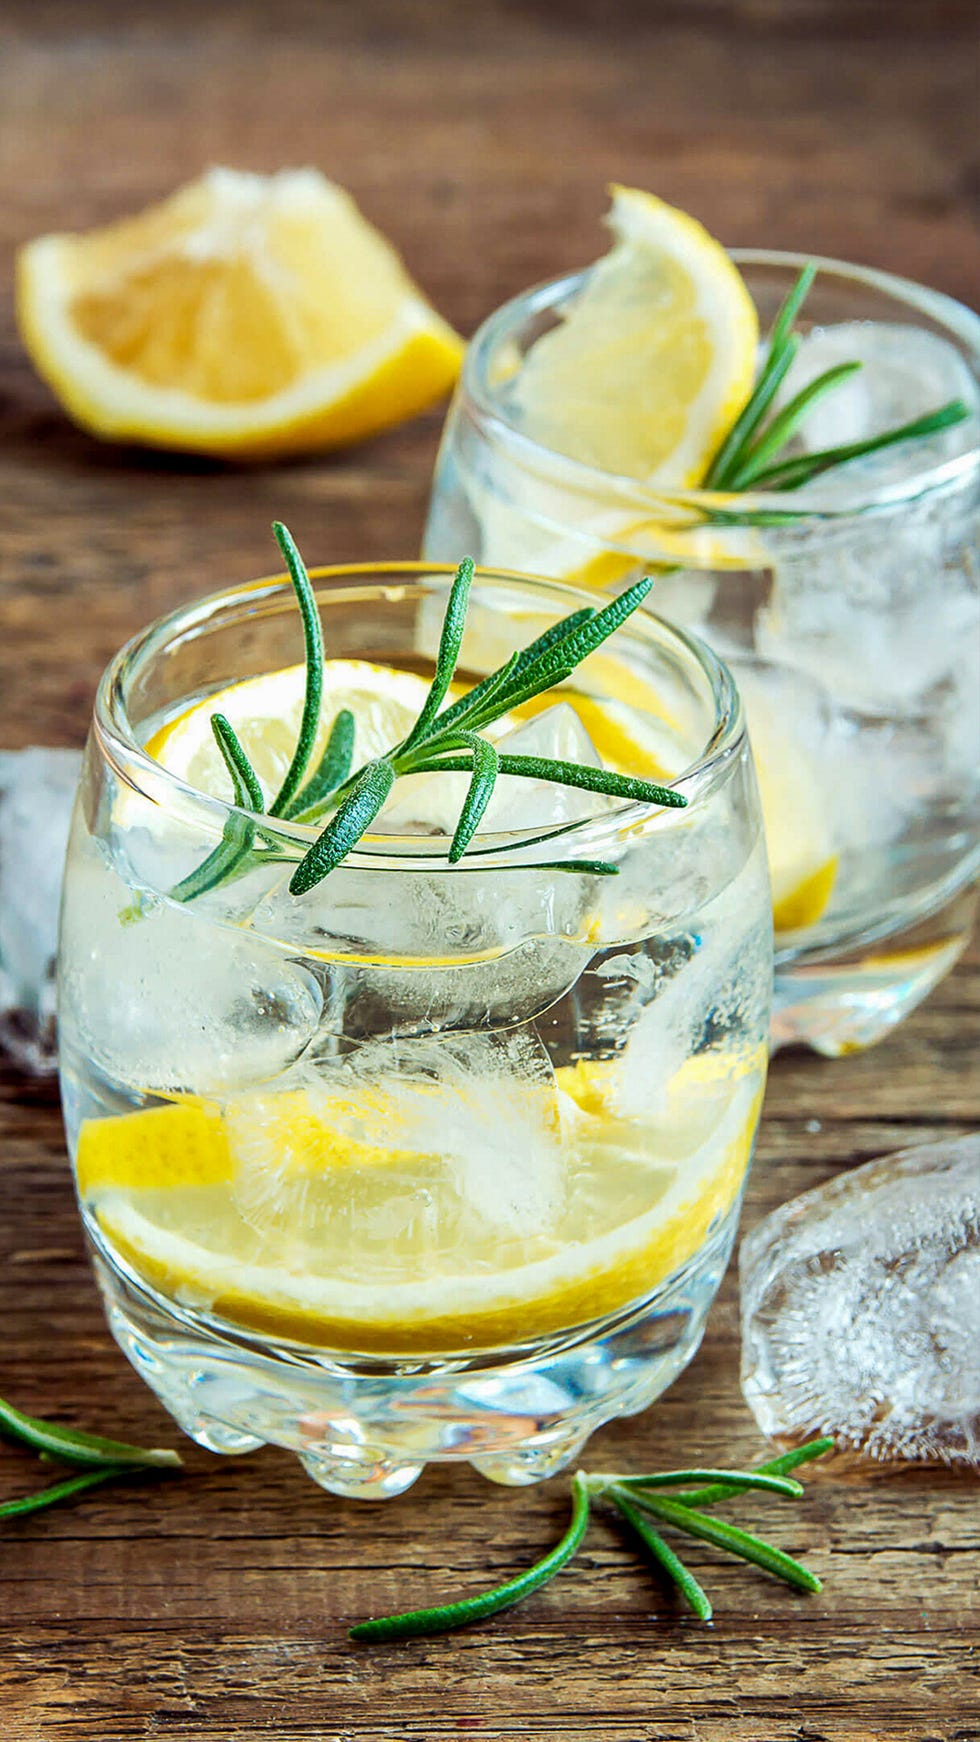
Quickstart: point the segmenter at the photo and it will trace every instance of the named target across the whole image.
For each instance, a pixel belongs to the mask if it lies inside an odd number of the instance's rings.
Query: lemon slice
[[[237,732],[268,795],[278,787],[289,766],[298,735],[305,694],[305,668],[299,665],[260,675],[226,687],[191,705],[160,729],[147,741],[147,752],[188,785],[213,796],[228,798],[228,775],[215,742],[210,722],[213,712],[223,713]],[[324,661],[321,722],[310,765],[312,769],[325,747],[334,720],[341,709],[350,709],[356,720],[355,768],[397,745],[419,715],[429,689],[427,681],[415,674],[361,660]]]
[[[740,275],[723,248],[695,220],[646,192],[615,186],[609,222],[614,234],[614,248],[597,264],[566,318],[530,349],[513,388],[524,433],[553,450],[602,469],[661,486],[691,486],[699,482],[718,446],[747,400],[753,383],[758,332],[757,313]]]
[[[77,423],[102,437],[230,457],[254,457],[328,448],[360,439],[417,413],[447,392],[458,373],[463,343],[423,298],[390,245],[361,215],[351,197],[313,170],[287,171],[268,177],[215,168],[162,203],[128,219],[81,235],[47,235],[26,246],[19,255],[17,304],[20,330],[35,364]]]
[[[839,861],[831,827],[832,812],[817,761],[796,730],[792,712],[792,690],[785,684],[780,694],[769,695],[762,683],[748,670],[738,673],[747,715],[763,815],[772,890],[774,930],[782,936],[814,926],[827,910],[835,887]]]
[[[549,1212],[528,1217],[519,1232],[498,1217],[501,1165],[477,1107],[471,1129],[455,1124],[447,1148],[431,1136],[446,1129],[443,1087],[377,1082],[352,1097],[301,1089],[245,1096],[225,1108],[223,1119],[190,1102],[117,1118],[88,1120],[81,1129],[76,1162],[80,1193],[104,1238],[147,1281],[168,1296],[252,1330],[335,1348],[393,1353],[492,1347],[560,1331],[630,1305],[686,1262],[735,1201],[749,1158],[762,1094],[758,1071],[677,1084],[662,1119],[633,1124],[608,1111],[612,1089],[589,1096],[570,1072],[558,1072],[550,1090],[537,1086],[520,1110],[537,1134],[530,1156],[547,1174]],[[564,1108],[565,1143],[555,1140],[559,1104]],[[482,1147],[479,1179],[466,1168]]]

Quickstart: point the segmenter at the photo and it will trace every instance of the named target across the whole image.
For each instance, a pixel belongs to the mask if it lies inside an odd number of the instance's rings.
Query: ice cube
[[[217,923],[213,917],[151,897],[134,908],[132,890],[114,873],[98,844],[85,836],[75,847],[66,894],[61,943],[59,1008],[66,1053],[77,1053],[115,1082],[141,1092],[211,1094],[273,1078],[294,1062],[317,1034],[322,1002],[319,984],[310,972],[250,932]]]
[[[824,685],[840,704],[869,714],[906,717],[915,710],[934,712],[934,693],[944,686],[954,709],[975,716],[977,651],[980,646],[980,607],[971,504],[962,490],[955,494],[925,495],[885,514],[824,521],[781,540],[776,551],[770,599],[755,615],[755,651],[775,664],[806,672]]]
[[[80,754],[74,750],[31,748],[16,752],[0,751],[0,1043],[23,1067],[39,1075],[55,1069],[55,964],[59,905],[64,858],[74,796],[81,766]]]
[[[967,486],[953,485],[939,493],[920,494],[876,515],[852,516],[785,533],[775,544],[772,596],[756,617],[755,648],[764,657],[822,681],[840,705],[868,714],[900,717],[933,704],[926,700],[943,685],[950,689],[953,712],[971,708],[976,686],[976,650],[980,637],[980,610],[975,571],[975,500]],[[961,397],[971,410],[968,419],[928,439],[900,444],[827,473],[791,497],[797,507],[815,503],[837,511],[866,505],[870,499],[972,449],[980,438],[980,389],[968,365],[952,345],[928,331],[904,325],[852,322],[814,330],[803,342],[784,389],[784,399],[839,362],[860,359],[863,369],[813,406],[793,443],[797,453],[862,440]]]
[[[803,340],[779,396],[783,404],[831,367],[858,360],[863,367],[814,404],[801,425],[795,444],[797,451],[813,452],[834,446],[857,443],[937,409],[954,399],[962,399],[971,413],[966,420],[931,437],[887,449],[854,462],[817,480],[813,488],[822,498],[841,503],[863,501],[870,492],[901,482],[970,450],[977,443],[980,388],[965,358],[947,339],[913,325],[865,321],[851,321],[813,329]]]
[[[559,1104],[553,1069],[545,1047],[532,1028],[489,1034],[454,1035],[409,1041],[377,1040],[360,1047],[341,1064],[326,1068],[316,1087],[326,1094],[333,1118],[338,1095],[348,1101],[357,1137],[372,1139],[374,1133],[364,1127],[364,1107],[381,1105],[385,1111],[377,1140],[415,1153],[442,1157],[449,1169],[459,1212],[502,1238],[518,1239],[538,1235],[554,1221],[563,1205],[566,1174],[562,1156]]]
[[[614,803],[605,796],[545,781],[501,774],[480,826],[480,834],[551,828],[599,815]],[[468,775],[441,773],[406,777],[398,782],[377,826],[380,832],[453,835],[470,784]],[[582,722],[570,704],[557,702],[524,724],[512,728],[495,741],[501,753],[573,761],[596,769],[602,764]]]
[[[931,1459],[980,1466],[980,1134],[896,1153],[847,1173],[779,1208],[743,1241],[741,1250],[742,1382],[745,1396],[764,1432],[797,1440],[824,1433],[879,1458]]]

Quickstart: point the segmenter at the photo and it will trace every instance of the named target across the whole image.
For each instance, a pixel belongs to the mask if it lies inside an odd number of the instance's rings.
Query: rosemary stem
[[[482,1595],[456,1602],[418,1609],[360,1623],[349,1629],[349,1636],[356,1641],[391,1641],[449,1631],[486,1618],[520,1601],[554,1577],[576,1553],[584,1537],[589,1518],[589,1494],[585,1477],[580,1473],[573,1478],[571,1519],[565,1533],[552,1550],[525,1572]]]

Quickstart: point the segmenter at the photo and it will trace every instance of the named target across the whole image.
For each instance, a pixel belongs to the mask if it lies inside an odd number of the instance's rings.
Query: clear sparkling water
[[[929,1459],[980,1466],[980,1134],[897,1153],[851,1171],[779,1208],[743,1240],[740,1254],[743,1391],[763,1432],[796,1440],[826,1433],[877,1458]]]
[[[185,904],[172,891],[211,852],[222,819],[194,828],[193,803],[156,801],[156,774],[128,782],[92,738],[73,827],[60,947],[60,1036],[65,1123],[73,1156],[87,1121],[111,1122],[84,1137],[83,1211],[116,1340],[181,1424],[202,1444],[234,1452],[266,1440],[294,1450],[317,1480],[337,1492],[383,1496],[402,1491],[429,1459],[465,1458],[501,1482],[534,1481],[569,1462],[596,1425],[646,1406],[693,1355],[730,1248],[764,1075],[771,978],[768,879],[749,749],[730,740],[702,802],[617,824],[591,795],[504,777],[469,868],[447,868],[445,834],[459,806],[432,782],[401,788],[367,848],[299,900],[288,893],[291,866],[278,854]],[[598,762],[580,718],[561,701],[509,732],[505,750]],[[698,756],[716,712],[706,679],[681,663],[671,698],[677,772]],[[616,857],[618,878],[554,870],[548,860],[597,855],[593,840]],[[497,645],[507,616],[474,600],[473,618],[488,635],[483,671],[511,653]],[[139,1120],[120,1126],[115,1115],[155,1113],[142,1180]],[[410,651],[431,625],[422,611],[406,623]],[[364,637],[360,607],[350,634]]]

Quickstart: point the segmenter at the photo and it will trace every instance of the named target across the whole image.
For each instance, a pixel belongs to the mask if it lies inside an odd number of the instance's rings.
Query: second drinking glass
[[[940,438],[901,444],[817,478],[798,493],[657,492],[561,452],[561,415],[549,413],[550,444],[534,438],[524,374],[541,341],[560,329],[589,285],[590,272],[573,274],[520,296],[491,316],[473,339],[444,435],[423,549],[441,561],[472,549],[482,562],[527,569],[612,592],[644,572],[659,574],[649,605],[701,635],[731,664],[744,697],[758,770],[772,867],[777,967],[773,1043],[802,1041],[831,1056],[880,1039],[949,970],[968,938],[980,855],[980,442],[980,319],[953,300],[885,274],[822,260],[797,325],[802,340],[795,384],[830,366],[862,364],[860,374],[822,401],[806,424],[809,451],[849,443],[959,398],[967,415]],[[766,333],[807,262],[804,257],[736,250],[733,255]],[[570,395],[581,442],[587,407]],[[604,428],[614,421],[615,403],[603,403]]]

